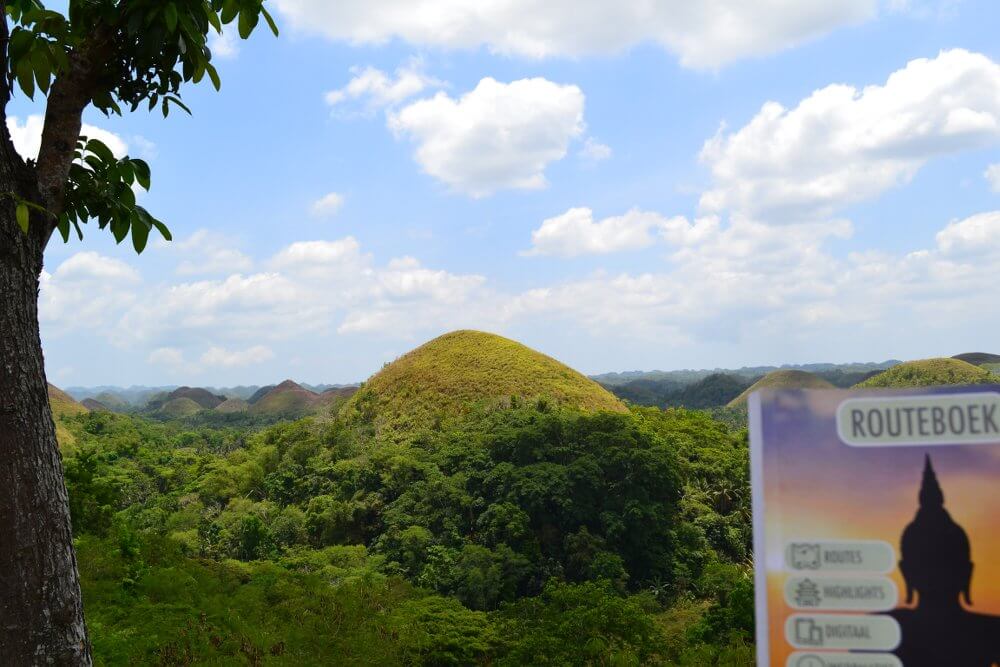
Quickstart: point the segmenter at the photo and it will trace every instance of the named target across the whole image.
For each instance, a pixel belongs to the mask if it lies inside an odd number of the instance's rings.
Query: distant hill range
[[[404,355],[372,377],[360,393],[358,385],[305,384],[287,380],[278,384],[229,387],[73,387],[60,392],[61,406],[67,399],[85,410],[140,413],[168,419],[212,414],[231,417],[243,414],[268,421],[330,412],[346,404],[348,412],[377,411],[376,423],[394,432],[410,421],[413,430],[433,421],[428,415],[454,413],[456,405],[486,398],[543,396],[585,407],[618,408],[617,398],[639,405],[696,409],[715,409],[742,405],[750,392],[763,387],[804,387],[903,386],[1000,381],[1000,355],[981,352],[963,353],[950,358],[903,363],[897,360],[839,364],[829,363],[694,370],[620,372],[586,377],[546,356],[507,338],[477,331],[457,331],[440,337]],[[416,408],[406,403],[419,394]]]

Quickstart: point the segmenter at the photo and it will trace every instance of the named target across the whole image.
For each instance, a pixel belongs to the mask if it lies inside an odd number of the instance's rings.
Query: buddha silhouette
[[[972,607],[971,588],[973,568],[969,538],[964,529],[954,521],[944,506],[944,497],[928,454],[926,459],[916,516],[902,534],[899,567],[906,584],[906,606],[888,613],[899,622],[902,632],[902,642],[895,652],[905,667],[990,667],[1000,664],[1000,617],[970,612],[962,604]]]

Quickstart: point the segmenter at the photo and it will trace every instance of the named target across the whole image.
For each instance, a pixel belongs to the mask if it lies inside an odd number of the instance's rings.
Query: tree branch
[[[56,78],[49,93],[41,142],[36,168],[37,182],[43,206],[56,216],[63,212],[64,193],[77,142],[82,128],[82,113],[91,102],[100,70],[111,51],[111,31],[102,26],[69,54],[69,67]],[[52,221],[46,235],[46,243],[55,227],[55,221]]]

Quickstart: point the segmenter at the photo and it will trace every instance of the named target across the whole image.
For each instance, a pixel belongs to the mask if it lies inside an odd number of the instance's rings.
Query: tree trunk
[[[44,248],[49,232],[43,217],[33,214],[28,235],[17,226],[12,199],[7,194],[0,202],[0,665],[91,665],[91,657],[84,622],[80,587],[71,531],[68,499],[48,396],[38,322],[38,295]],[[17,157],[3,128],[0,143],[0,193],[14,192],[38,202],[32,170]]]

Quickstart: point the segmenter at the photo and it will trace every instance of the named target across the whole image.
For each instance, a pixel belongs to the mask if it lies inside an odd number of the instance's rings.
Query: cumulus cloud
[[[944,252],[954,256],[966,256],[996,253],[1000,248],[1000,212],[994,211],[975,215],[967,218],[949,223],[936,237],[939,248]]]
[[[136,287],[142,282],[139,273],[133,268],[122,261],[104,256],[92,251],[78,252],[60,264],[53,273],[42,271],[39,299],[39,320],[47,331],[57,335],[78,329],[93,330],[102,328],[137,300]]]
[[[417,57],[397,68],[393,76],[371,66],[362,68],[356,67],[350,70],[354,76],[344,87],[327,92],[324,97],[328,105],[336,107],[350,101],[357,101],[370,111],[396,105],[421,93],[426,89],[443,87],[445,83],[428,75],[424,71],[423,61]]]
[[[477,197],[485,196],[502,189],[539,189],[546,185],[544,171],[549,164],[565,157],[571,141],[580,137],[584,130],[584,94],[577,86],[554,83],[543,78],[521,79],[507,84],[485,77],[473,90],[455,99],[441,91],[431,98],[416,101],[388,115],[388,125],[397,135],[410,137],[416,144],[415,159],[425,172],[458,191]]]
[[[991,189],[995,192],[1000,193],[1000,163],[994,164],[987,167],[986,171],[984,172],[984,176],[990,185]]]
[[[711,171],[715,183],[701,198],[702,211],[713,213],[727,211],[776,223],[823,219],[846,206],[874,198],[890,188],[908,182],[927,161],[938,156],[1000,143],[1000,66],[983,55],[958,49],[941,52],[937,57],[914,60],[890,75],[885,83],[860,89],[847,85],[831,85],[816,91],[790,110],[775,102],[768,102],[748,124],[732,133],[723,129],[703,147],[701,158]]]
[[[7,117],[7,127],[16,150],[24,159],[36,159],[40,148],[42,132],[44,125],[44,116],[37,114],[33,114],[26,117],[23,122],[16,116]],[[116,157],[121,158],[128,154],[128,144],[121,136],[92,125],[84,123],[81,130],[81,135],[102,141],[109,147]]]
[[[157,243],[159,247],[165,248],[183,258],[176,268],[176,272],[181,276],[204,275],[251,271],[253,264],[252,259],[236,248],[236,241],[222,234],[204,229],[199,229],[188,238],[178,241]]]
[[[642,249],[653,244],[654,240],[651,229],[666,226],[667,220],[659,214],[633,209],[620,216],[608,217],[596,222],[591,208],[579,207],[570,209],[561,215],[546,219],[539,228],[532,232],[532,248],[525,255],[550,255],[564,257],[574,257],[582,255],[605,254],[622,251]]]
[[[344,196],[335,192],[330,192],[314,202],[311,207],[311,211],[314,216],[321,217],[331,217],[337,214],[344,204]]]
[[[773,225],[738,218],[724,225],[716,218],[655,217],[646,234],[661,237],[666,257],[659,269],[639,272],[598,272],[570,280],[538,283],[521,291],[498,290],[483,276],[428,267],[412,256],[378,262],[352,238],[295,243],[265,262],[270,272],[167,285],[145,285],[130,266],[92,253],[78,253],[43,278],[42,317],[45,334],[89,331],[103,335],[114,344],[149,349],[149,360],[188,374],[210,366],[222,368],[264,362],[274,344],[341,336],[413,341],[452,328],[508,329],[512,327],[563,328],[577,335],[684,349],[771,340],[824,343],[841,334],[859,341],[875,341],[914,330],[952,332],[961,326],[1000,327],[992,300],[1000,275],[1000,211],[987,211],[947,223],[923,249],[905,253],[865,251],[842,254],[830,247],[854,233],[849,220]]]
[[[540,3],[529,0],[483,0],[472,3],[462,0],[387,0],[377,3],[355,0],[332,2],[325,0],[278,0],[277,7],[296,29],[355,44],[381,44],[396,38],[421,46],[468,49],[486,46],[495,52],[536,58],[618,52],[649,41],[677,54],[684,65],[699,68],[716,68],[742,58],[763,55],[786,49],[844,26],[872,19],[878,10],[878,0],[830,0],[826,1],[778,0],[751,3],[744,0],[712,0],[704,2],[626,0],[609,4],[606,0],[550,0]]]

